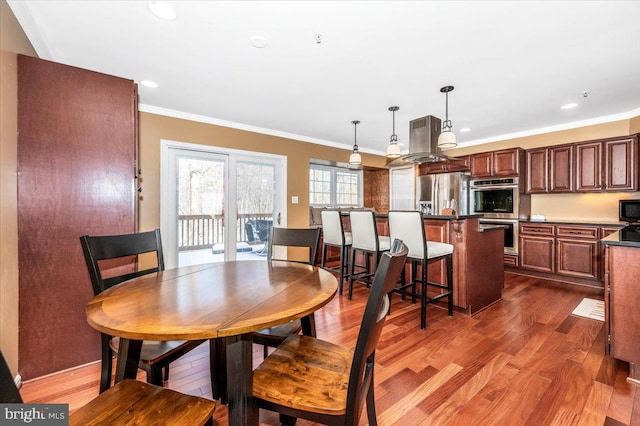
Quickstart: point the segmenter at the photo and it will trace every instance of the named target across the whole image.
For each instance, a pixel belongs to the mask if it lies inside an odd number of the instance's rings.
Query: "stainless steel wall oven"
[[[507,178],[475,180],[470,181],[470,198],[471,210],[473,214],[480,214],[484,216],[480,221],[480,225],[496,225],[501,226],[505,229],[504,244],[504,252],[508,254],[518,254],[519,228],[519,219],[528,219],[530,212],[530,196],[520,192],[519,181],[517,177]]]
[[[518,219],[519,195],[518,178],[506,178],[503,179],[475,180],[471,181],[471,197],[474,214],[484,214],[487,218]]]

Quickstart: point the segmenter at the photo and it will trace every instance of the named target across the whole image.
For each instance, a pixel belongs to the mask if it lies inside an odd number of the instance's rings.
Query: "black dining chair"
[[[96,296],[106,289],[128,280],[148,274],[164,270],[164,264],[160,232],[157,228],[153,231],[130,234],[103,236],[93,236],[83,235],[80,239],[94,294]],[[160,386],[169,378],[169,364],[207,340],[197,340],[195,341],[144,341],[141,350],[139,368],[146,371],[148,383]],[[101,333],[102,347],[102,358],[100,392],[104,392],[111,384],[113,354],[117,355],[119,338]],[[157,266],[142,270],[138,270],[138,259],[133,257],[142,254],[155,252]],[[108,278],[103,277],[103,273],[110,274]]]
[[[204,398],[187,395],[171,390],[130,379],[126,379],[118,383],[71,414],[67,423],[72,426],[155,424],[180,425],[213,425],[213,415],[215,408],[215,402]],[[4,356],[0,350],[0,404],[22,404],[23,400],[16,386]]]
[[[363,316],[354,351],[317,338],[298,335],[290,336],[253,371],[253,399],[259,407],[280,413],[282,423],[293,424],[296,418],[302,418],[315,422],[334,425],[358,425],[363,406],[366,400],[368,421],[371,426],[376,424],[374,389],[374,373],[375,351],[390,305],[388,293],[394,289],[405,263],[408,251],[405,245],[399,240],[395,240],[389,252],[383,253],[373,281]]]
[[[319,245],[321,230],[320,228],[308,229],[282,228],[272,227],[270,232],[267,255],[268,260],[278,260],[274,255],[274,247],[278,246],[285,247],[293,247],[308,248],[308,261],[299,261],[302,263],[312,265],[315,261]],[[289,335],[301,332],[301,324],[300,320],[294,320],[287,323],[258,331],[253,333],[253,342],[264,346],[264,357],[268,356],[268,347],[276,347],[282,343]],[[310,317],[312,331],[315,330],[312,313]]]

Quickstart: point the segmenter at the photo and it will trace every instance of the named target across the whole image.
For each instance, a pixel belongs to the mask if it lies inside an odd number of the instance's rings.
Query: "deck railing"
[[[210,248],[217,244],[224,244],[224,217],[221,213],[214,215],[179,215],[178,220],[178,251],[196,250]],[[251,220],[272,218],[272,213],[259,213],[255,214],[239,214],[237,219],[236,228],[236,242],[246,242],[251,240],[246,231],[246,223]]]

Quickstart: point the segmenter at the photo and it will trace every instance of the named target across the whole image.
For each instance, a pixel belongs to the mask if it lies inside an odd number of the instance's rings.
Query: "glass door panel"
[[[227,162],[225,158],[219,159],[207,155],[203,156],[199,154],[195,157],[191,155],[176,155],[177,177],[177,234],[178,266],[184,266],[225,260],[225,187]]]
[[[238,227],[237,228],[237,240],[241,242],[237,246],[237,260],[246,260],[266,257],[269,232],[274,222],[276,191],[276,165],[252,161],[237,161],[236,166],[236,202]]]
[[[161,202],[160,217],[165,263],[166,268],[232,260],[265,260],[269,230],[273,226],[286,226],[285,183],[286,158],[279,156],[167,141],[162,141],[161,160]]]

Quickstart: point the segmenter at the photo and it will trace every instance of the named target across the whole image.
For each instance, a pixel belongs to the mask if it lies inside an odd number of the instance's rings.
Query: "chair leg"
[[[111,383],[112,369],[113,357],[113,353],[110,346],[110,341],[111,337],[105,334],[101,334],[102,355],[101,366],[100,391],[99,389],[100,394],[108,389],[109,389]]]
[[[164,382],[167,382],[169,379],[169,364],[167,364],[164,369]]]
[[[267,345],[263,345],[263,359],[266,359],[268,355],[268,349]]]
[[[411,262],[411,269],[412,289],[412,294],[411,296],[412,300],[412,304],[416,304],[416,285],[417,281],[418,281],[416,276],[417,274],[417,262],[413,260]]]
[[[355,268],[356,248],[355,250],[352,246],[351,253],[350,265],[349,276],[348,299],[352,300],[353,281],[354,281]]]
[[[345,277],[344,276],[344,271],[346,266],[345,263],[345,258],[347,255],[345,246],[341,246],[340,249],[340,259],[339,286],[339,295],[343,295],[343,282]]]
[[[453,256],[454,255],[450,254],[446,256],[447,272],[447,291],[449,292],[448,301],[448,315],[453,317]]]
[[[426,309],[427,301],[426,303],[427,297],[427,262],[422,262],[421,285],[421,293],[420,297],[421,305],[421,329],[426,329]]]
[[[374,372],[372,368],[371,374],[371,378],[368,391],[367,392],[366,401],[367,411],[367,415],[369,426],[377,426],[377,422],[375,406],[374,385]]]

